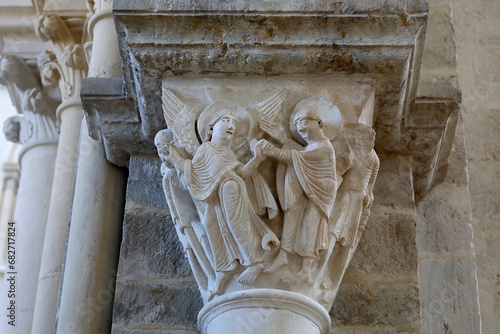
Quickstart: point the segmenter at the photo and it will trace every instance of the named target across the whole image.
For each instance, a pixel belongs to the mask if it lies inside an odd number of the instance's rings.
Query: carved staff
[[[186,237],[188,244],[185,248],[190,262],[192,266],[196,281],[204,281],[199,272],[194,268],[201,268],[206,276],[214,281],[215,279],[215,272],[210,261],[209,260],[192,227],[191,222],[187,223],[181,220],[178,214],[172,194],[170,182],[168,179],[168,175],[165,175],[163,179],[163,187],[168,204],[174,223],[178,226],[180,233]]]

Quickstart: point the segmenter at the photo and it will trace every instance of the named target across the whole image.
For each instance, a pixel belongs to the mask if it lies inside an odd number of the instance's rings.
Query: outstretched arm
[[[291,164],[292,162],[292,157],[291,150],[277,148],[267,141],[265,140],[261,140],[263,143],[262,147],[262,151],[264,155],[270,157],[279,161],[280,162],[287,164]]]
[[[243,166],[237,169],[237,173],[244,178],[247,178],[253,175],[257,170],[259,166],[266,157],[266,156],[262,154],[262,144],[263,146],[262,140],[258,142],[256,140],[252,140],[251,145],[251,150],[254,155],[252,159]]]

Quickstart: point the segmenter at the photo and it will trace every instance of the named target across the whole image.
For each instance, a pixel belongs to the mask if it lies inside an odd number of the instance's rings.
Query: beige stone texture
[[[375,202],[372,211],[356,253],[345,275],[336,300],[330,313],[332,320],[332,334],[357,333],[391,334],[396,333],[420,333],[420,297],[417,273],[417,261],[415,207],[412,184],[412,173],[411,158],[402,156],[381,156],[381,164],[374,190]]]
[[[500,221],[500,133],[499,129],[500,123],[500,31],[498,23],[500,12],[500,2],[487,0],[453,0],[453,21],[457,47],[458,77],[463,96],[463,110],[467,147],[467,154],[469,169],[470,193],[473,219],[474,241],[476,251],[477,271],[479,289],[482,330],[484,334],[497,333],[500,326],[500,257],[500,250],[498,246]]]
[[[456,50],[453,32],[453,28],[451,18],[452,14],[451,5],[452,0],[428,0],[429,10],[429,17],[424,50],[423,54],[420,78],[421,82],[446,81],[451,81],[456,82],[457,75],[456,66]]]

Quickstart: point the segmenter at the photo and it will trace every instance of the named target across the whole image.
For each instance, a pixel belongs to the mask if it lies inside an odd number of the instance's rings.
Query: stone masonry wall
[[[453,22],[457,45],[458,80],[462,90],[464,123],[468,165],[469,190],[471,201],[480,303],[482,330],[483,334],[495,334],[499,332],[500,324],[500,179],[500,32],[498,20],[500,13],[500,2],[491,0],[452,0],[453,8]]]
[[[356,253],[347,271],[338,295],[330,313],[332,318],[332,333],[367,333],[386,334],[403,332],[408,333],[420,333],[419,293],[417,271],[417,251],[415,243],[415,206],[411,178],[411,164],[408,158],[397,157],[381,157],[381,165],[374,192],[375,200],[371,215]]]
[[[203,304],[168,212],[161,185],[160,162],[156,156],[135,156],[131,158],[124,222],[114,309],[113,334],[176,334],[197,333],[196,325],[197,315]],[[411,184],[411,172],[409,160],[400,158],[387,158],[382,160],[380,175],[376,187],[376,201],[364,235],[332,310],[332,333],[374,333],[385,334],[403,331],[410,333],[420,333],[420,325],[415,237],[414,205]],[[397,199],[397,205],[391,204]]]
[[[123,232],[116,286],[112,334],[179,334],[196,333],[197,315],[202,306],[202,300],[179,241],[173,224],[171,220],[161,184],[160,161],[156,156],[134,156],[130,161]]]

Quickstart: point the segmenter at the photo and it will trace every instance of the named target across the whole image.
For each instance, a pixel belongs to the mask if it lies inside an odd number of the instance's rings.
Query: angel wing
[[[178,143],[188,154],[193,155],[200,144],[195,132],[195,111],[191,109],[176,96],[172,91],[164,87],[162,89],[162,104],[163,112],[168,128],[172,130],[174,133]]]
[[[282,89],[257,104],[256,106],[263,118],[269,120],[274,123],[278,123],[277,118],[282,108],[282,104],[284,100],[286,91]]]
[[[263,118],[259,122],[259,126],[260,130],[266,133],[279,142],[282,143],[286,140],[287,137],[285,131],[281,125],[278,116],[282,109],[282,105],[284,100],[286,91],[282,89],[260,102],[254,106],[259,112]]]

